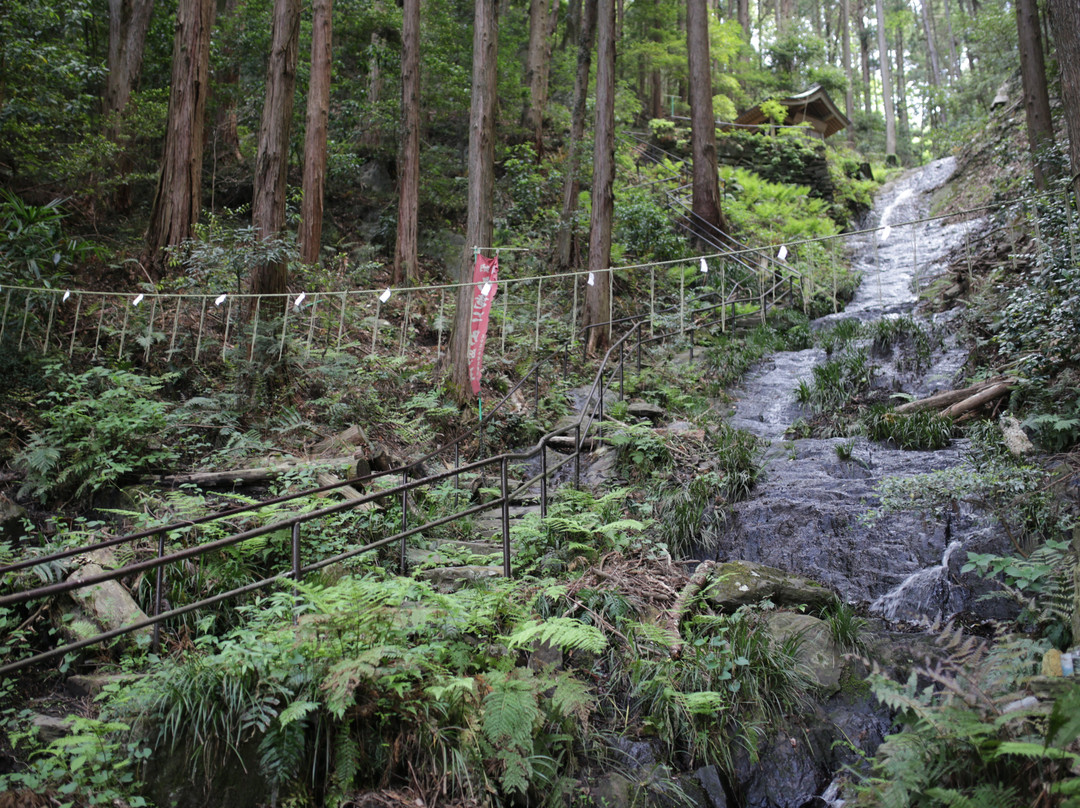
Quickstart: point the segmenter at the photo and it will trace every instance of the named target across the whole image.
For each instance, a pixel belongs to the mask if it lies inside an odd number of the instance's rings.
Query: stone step
[[[470,583],[501,577],[503,573],[502,565],[494,566],[470,565],[458,567],[437,567],[419,571],[416,576],[431,583],[439,592],[453,592]]]

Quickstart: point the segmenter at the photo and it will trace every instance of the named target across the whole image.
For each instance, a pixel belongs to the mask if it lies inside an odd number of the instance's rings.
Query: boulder
[[[634,401],[627,404],[627,413],[636,418],[642,418],[647,419],[655,423],[663,419],[665,413],[664,409],[657,405],[649,402],[641,401]]]
[[[824,621],[806,614],[782,611],[769,613],[766,618],[770,633],[775,643],[781,644],[795,636],[801,640],[796,656],[820,687],[829,692],[838,692],[844,667],[844,659],[841,651],[834,640],[828,624]]]
[[[475,566],[447,567],[440,567],[419,571],[417,577],[432,583],[435,588],[442,592],[454,592],[467,584],[502,576],[502,566]]]
[[[22,534],[22,521],[26,514],[26,510],[3,494],[0,494],[0,536],[15,538]]]
[[[72,596],[105,632],[145,620],[147,616],[133,599],[127,589],[114,579],[70,592]],[[105,549],[85,554],[88,561],[71,575],[68,579],[78,581],[95,576],[106,570],[117,567],[117,562],[111,550]],[[138,636],[151,637],[152,629],[147,627],[132,633]]]
[[[835,601],[835,595],[827,588],[809,579],[782,570],[748,561],[730,561],[718,564],[712,574],[710,583],[705,592],[705,598],[712,608],[725,612],[732,612],[744,605],[757,603],[767,598],[778,606],[796,606],[823,607]]]

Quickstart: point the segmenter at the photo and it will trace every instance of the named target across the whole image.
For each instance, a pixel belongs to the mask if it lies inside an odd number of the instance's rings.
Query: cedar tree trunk
[[[163,248],[178,245],[191,236],[193,225],[197,222],[201,204],[201,182],[206,102],[209,86],[209,51],[213,12],[213,0],[180,0],[177,9],[167,125],[162,163],[147,234],[147,262],[160,266]]]
[[[449,350],[450,374],[449,391],[462,404],[471,398],[468,367],[468,353],[473,294],[472,280],[474,248],[491,248],[493,237],[494,149],[498,41],[497,0],[475,0],[472,87],[468,160],[467,217],[466,241],[462,256],[454,323]]]
[[[597,0],[597,52],[595,132],[588,267],[593,276],[594,284],[586,287],[583,326],[605,323],[610,320],[611,273],[607,271],[610,266],[613,208],[614,152],[614,111],[616,44],[615,10],[613,0]],[[588,331],[587,350],[593,352],[606,348],[610,341],[610,326],[592,328]]]
[[[418,215],[420,136],[420,0],[403,0],[401,75],[401,125],[398,168],[399,196],[397,230],[392,282],[398,284],[405,278],[412,282],[418,279]]]
[[[292,116],[297,65],[300,12],[300,0],[274,0],[270,55],[266,81],[266,94],[259,132],[253,192],[252,219],[256,237],[261,240],[276,238],[285,227],[286,187],[289,139]],[[274,260],[259,265],[251,276],[250,290],[253,294],[282,294],[287,291],[287,265],[284,261]]]
[[[309,84],[306,117],[301,217],[299,240],[300,260],[308,265],[318,263],[321,244],[324,192],[326,170],[329,104],[332,61],[332,0],[313,0],[312,11],[311,71]]]

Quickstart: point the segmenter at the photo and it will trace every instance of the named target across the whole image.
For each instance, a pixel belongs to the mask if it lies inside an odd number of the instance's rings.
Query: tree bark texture
[[[749,0],[736,0],[736,18],[743,31],[745,40],[748,44],[750,42],[752,33],[750,25],[750,5]]]
[[[215,152],[219,146],[224,154],[239,163],[244,159],[240,149],[238,127],[237,98],[240,70],[239,60],[235,53],[235,47],[226,36],[222,44],[222,66],[215,76],[216,100],[216,109],[214,129],[216,139]],[[224,8],[219,16],[219,21],[224,20],[228,24],[235,24],[239,19],[237,12],[243,0],[225,0]]]
[[[318,263],[321,244],[324,194],[327,158],[328,121],[332,63],[332,0],[312,0],[311,70],[309,83],[306,116],[301,218],[299,237],[300,260],[308,265]]]
[[[418,216],[420,137],[420,0],[403,0],[402,15],[401,100],[401,124],[398,165],[399,198],[397,229],[393,270],[393,281],[396,285],[406,278],[412,281],[418,279]]]
[[[856,28],[860,49],[860,67],[862,75],[863,97],[865,114],[869,117],[873,113],[870,88],[871,82],[869,53],[870,47],[870,31],[865,27],[864,17],[865,11],[864,0],[856,0]]]
[[[931,18],[932,12],[928,0],[921,0],[921,16],[926,39],[930,67],[928,75],[933,101],[931,105],[931,122],[945,124],[946,118],[941,104],[940,93],[942,71],[936,42],[935,31]]]
[[[498,35],[497,0],[476,0],[474,16],[472,85],[468,158],[467,217],[466,241],[462,256],[453,332],[449,352],[451,393],[463,404],[471,395],[468,365],[471,313],[474,290],[472,283],[474,249],[490,249],[493,238],[494,148],[497,77],[497,49]]]
[[[271,49],[267,71],[265,100],[259,131],[253,193],[252,220],[257,239],[264,240],[276,237],[284,230],[289,141],[297,67],[300,12],[300,0],[275,0],[271,36]],[[251,292],[255,294],[282,294],[287,291],[287,265],[280,261],[269,261],[256,268],[251,277]]]
[[[714,112],[712,100],[711,71],[708,31],[708,12],[706,0],[687,0],[687,41],[691,119],[692,173],[692,197],[693,227],[714,244],[717,240],[715,230],[727,233],[728,228],[721,207],[718,179]]]
[[[178,245],[191,236],[193,225],[197,222],[201,205],[201,183],[206,103],[209,87],[209,51],[213,12],[212,0],[179,0],[176,17],[168,115],[163,157],[147,235],[147,259],[150,263],[159,264],[163,248]]]
[[[891,70],[889,64],[886,31],[886,21],[883,0],[876,0],[876,11],[878,35],[879,60],[882,83],[882,91],[886,130],[886,160],[891,155],[895,156],[897,147],[896,128],[896,123],[893,102],[893,92]]]
[[[1074,0],[1050,0],[1050,11],[1052,30],[1054,34],[1060,74],[1061,91],[1070,144],[1069,152],[1073,187],[1077,205],[1080,206],[1080,5]]]
[[[1039,22],[1038,3],[1034,0],[1017,0],[1016,9],[1021,75],[1024,95],[1028,141],[1033,160],[1034,181],[1038,189],[1045,190],[1047,186],[1044,164],[1041,158],[1043,150],[1055,140],[1050,111]]]
[[[905,142],[910,138],[910,132],[906,92],[903,29],[902,25],[897,25],[896,33],[896,104],[900,138]]]
[[[523,111],[522,125],[532,136],[537,159],[541,157],[543,140],[542,127],[543,113],[546,102],[546,81],[547,77],[546,64],[549,54],[547,46],[549,29],[549,0],[531,0],[529,8],[529,34],[524,77],[524,82],[528,89],[528,100]]]
[[[140,73],[153,6],[153,0],[108,0],[109,24],[105,102],[106,111],[113,116],[112,126],[118,126],[118,119],[125,109]]]
[[[616,46],[615,13],[613,0],[597,0],[597,51],[595,132],[588,268],[593,277],[593,286],[586,285],[584,326],[594,325],[610,321],[611,277],[610,267],[613,207],[614,153],[614,110]],[[587,351],[592,352],[604,349],[610,342],[610,325],[591,328],[588,332]]]
[[[122,118],[140,74],[154,0],[108,0],[109,22],[105,98],[105,110],[109,118],[109,137],[120,146],[116,169],[119,176],[125,177],[132,169],[132,161],[124,142]],[[127,211],[130,207],[130,189],[126,182],[117,187],[113,202],[118,211]]]
[[[591,67],[591,55],[595,40],[596,20],[596,0],[584,0],[579,29],[579,39],[571,127],[564,179],[562,206],[556,245],[556,263],[561,270],[571,266],[574,231],[574,222],[580,189],[581,142],[584,135],[589,79]]]
[[[849,121],[854,121],[854,92],[850,36],[850,0],[840,0],[840,10],[839,33],[841,41],[841,54],[842,66],[847,86],[845,92],[845,114]],[[855,130],[854,126],[847,126],[847,138],[850,145],[854,145]]]

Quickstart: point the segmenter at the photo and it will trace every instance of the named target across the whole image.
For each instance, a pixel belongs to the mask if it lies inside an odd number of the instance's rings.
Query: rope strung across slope
[[[693,257],[607,267],[599,272],[620,272],[691,264],[701,258],[708,260],[732,257],[760,255],[782,247],[791,248],[818,243],[858,238],[880,232],[947,219],[981,213],[1053,197],[1053,193],[1039,193],[1005,202],[974,207],[955,212],[932,215],[896,223],[865,228],[844,233],[777,243],[759,247],[746,247],[709,253]],[[87,295],[130,298],[134,301],[148,295],[161,299],[176,299],[213,300],[223,302],[227,299],[280,299],[286,302],[291,298],[305,298],[307,293],[282,293],[270,294],[243,292],[214,293],[194,292],[96,291],[0,283],[0,290],[16,291],[45,295]],[[586,276],[590,274],[590,270],[570,270],[559,272],[515,278],[500,278],[500,284],[521,284]],[[471,281],[417,286],[389,287],[392,293],[425,292],[458,289],[475,285]],[[317,293],[352,296],[385,295],[388,288],[378,289],[357,289]],[[491,247],[477,247],[478,251],[512,252],[538,252],[531,248]]]

